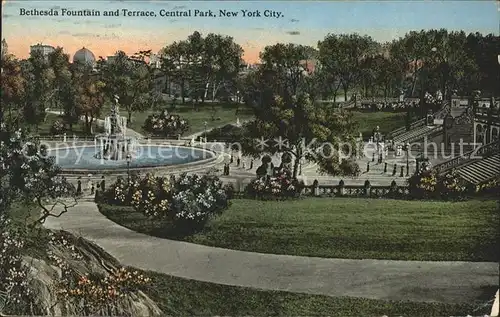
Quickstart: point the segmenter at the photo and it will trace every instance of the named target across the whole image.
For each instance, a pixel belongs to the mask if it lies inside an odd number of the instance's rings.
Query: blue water
[[[212,153],[201,149],[172,146],[154,146],[138,146],[135,154],[135,158],[132,158],[130,162],[130,168],[169,166],[199,161],[213,157]],[[116,161],[112,160],[102,160],[94,157],[100,150],[93,146],[87,146],[83,147],[75,147],[55,149],[50,151],[49,155],[54,157],[56,165],[64,169],[87,169],[94,170],[117,169],[127,168],[127,162],[125,159]]]

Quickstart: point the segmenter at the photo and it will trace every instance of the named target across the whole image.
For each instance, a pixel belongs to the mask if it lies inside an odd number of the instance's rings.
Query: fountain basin
[[[188,166],[205,164],[216,160],[216,153],[212,151],[200,148],[168,145],[138,145],[135,149],[129,164],[126,159],[120,160],[107,160],[96,157],[100,150],[99,147],[86,145],[86,146],[65,147],[50,149],[48,154],[54,158],[55,164],[61,168],[64,173],[88,173],[88,172],[101,173],[107,172],[114,173],[118,173],[130,170],[138,170],[164,168],[176,169]]]

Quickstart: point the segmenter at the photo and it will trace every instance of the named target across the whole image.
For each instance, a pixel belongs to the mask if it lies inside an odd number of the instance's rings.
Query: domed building
[[[74,54],[73,59],[73,63],[77,63],[95,65],[96,59],[94,54],[89,50],[84,47],[83,48],[79,50]]]

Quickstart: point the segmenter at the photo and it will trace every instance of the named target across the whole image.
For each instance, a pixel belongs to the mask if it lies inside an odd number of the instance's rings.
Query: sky
[[[499,2],[487,0],[479,1],[431,1],[237,1],[178,1],[144,0],[140,1],[112,0],[60,1],[2,0],[2,37],[7,41],[9,52],[21,58],[29,56],[29,46],[39,43],[62,47],[71,55],[83,46],[89,49],[98,57],[112,55],[119,49],[129,54],[150,49],[154,52],[175,41],[182,40],[196,30],[205,35],[212,32],[231,36],[245,50],[244,59],[250,62],[257,62],[259,53],[265,46],[279,43],[294,43],[314,46],[329,33],[356,33],[369,35],[379,42],[391,41],[412,30],[445,28],[449,30],[462,30],[466,32],[494,33],[499,36],[500,20]],[[69,11],[88,9],[100,12],[101,16],[88,17],[62,15],[63,8]],[[56,10],[59,16],[34,16],[20,15],[22,10]],[[122,9],[153,12],[157,16],[149,17],[124,17]],[[162,9],[166,12],[191,10],[192,17],[175,17],[161,16]],[[215,16],[194,16],[195,10],[202,12],[212,11]],[[220,10],[237,13],[235,17],[220,16]],[[105,11],[115,11],[119,9],[120,16],[104,16]],[[244,16],[242,10],[258,12],[259,16]]]

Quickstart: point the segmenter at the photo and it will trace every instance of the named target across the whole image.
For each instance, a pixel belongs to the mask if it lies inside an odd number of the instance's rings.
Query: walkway
[[[346,296],[388,300],[434,301],[445,302],[471,302],[483,294],[486,288],[498,286],[498,263],[440,262],[328,259],[253,253],[216,248],[152,237],[131,231],[114,223],[103,216],[93,202],[81,202],[66,214],[58,218],[49,218],[46,223],[47,227],[55,229],[65,229],[95,242],[125,265],[158,272],[180,277],[215,283],[265,289],[337,296]]]

